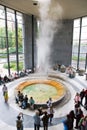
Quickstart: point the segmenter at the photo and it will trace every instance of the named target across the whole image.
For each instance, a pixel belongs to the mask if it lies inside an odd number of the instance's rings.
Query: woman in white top
[[[54,116],[54,110],[52,106],[50,107],[49,107],[47,112],[49,116],[49,120],[51,124],[52,122],[52,120]]]

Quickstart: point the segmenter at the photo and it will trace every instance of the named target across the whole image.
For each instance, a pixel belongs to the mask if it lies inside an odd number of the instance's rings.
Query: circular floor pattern
[[[1,93],[0,98],[1,99],[0,102],[1,105],[0,110],[0,120],[1,120],[9,125],[14,126],[15,126],[16,115],[17,116],[19,112],[19,110],[15,109],[16,105],[15,105],[11,102],[10,104],[10,99],[8,104],[4,103],[3,99],[3,95]],[[34,79],[36,78],[31,75],[29,77],[25,77],[14,81],[9,84],[8,86],[9,90],[13,90],[11,91],[15,90],[15,88],[18,84],[24,82],[22,81],[27,81],[27,80],[35,78]],[[25,114],[24,115],[24,127],[27,128],[33,128],[33,115],[29,115],[29,113]],[[66,88],[67,89],[66,94],[66,96],[64,98],[62,103],[59,103],[59,106],[61,106],[65,104],[70,100],[70,95],[71,97],[69,90]],[[65,117],[62,117],[57,118],[57,117],[55,118],[54,116],[53,123],[52,125],[56,125],[61,122],[61,120]],[[73,85],[73,84],[74,83],[70,84]],[[10,94],[13,95],[13,93]],[[57,77],[56,79],[58,80]],[[27,110],[22,110],[25,111]],[[75,86],[74,87],[75,89]]]

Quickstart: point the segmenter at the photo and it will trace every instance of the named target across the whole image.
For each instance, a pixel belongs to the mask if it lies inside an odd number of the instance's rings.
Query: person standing
[[[23,122],[19,114],[17,117],[16,124],[17,130],[23,130],[22,127]]]
[[[48,112],[50,124],[52,123],[52,120],[54,116],[54,110],[52,106],[48,108]]]
[[[85,95],[85,90],[83,88],[81,92],[80,91],[81,103],[82,107],[83,105],[83,99]]]
[[[39,112],[37,110],[33,118],[34,120],[34,130],[39,130],[40,128],[40,119]]]
[[[80,94],[77,92],[75,96],[74,100],[76,104],[80,104],[81,100]]]
[[[21,126],[21,130],[23,130],[23,123],[24,119],[23,114],[21,111],[18,116],[20,116],[20,118],[22,122]]]
[[[64,130],[69,130],[69,115],[67,113],[66,118],[61,122],[63,122]]]
[[[29,101],[30,107],[30,108],[34,110],[34,106],[35,102],[33,98],[34,97],[30,97]]]
[[[48,108],[52,106],[52,98],[48,98],[50,99],[46,102]]]
[[[78,125],[81,118],[84,117],[83,110],[82,112],[81,108],[78,108],[75,116],[76,121],[75,126],[76,129],[78,129]]]
[[[8,101],[8,90],[7,90],[4,95],[4,99],[7,104]]]
[[[48,123],[49,117],[47,113],[48,112],[44,112],[44,117],[43,115],[42,119],[44,130],[48,130]]]
[[[5,94],[6,91],[7,93],[7,89],[8,90],[6,85],[4,84],[2,89],[3,93],[3,97]]]

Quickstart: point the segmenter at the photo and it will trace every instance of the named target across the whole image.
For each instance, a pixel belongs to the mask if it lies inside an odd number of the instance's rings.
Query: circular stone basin
[[[17,92],[19,89],[25,96],[27,93],[29,99],[31,96],[34,98],[35,102],[35,104],[46,104],[47,100],[51,97],[53,102],[57,102],[63,98],[65,96],[66,90],[63,84],[61,84],[61,83],[54,80],[44,80],[36,79],[38,80],[34,79],[36,80],[32,80],[24,81],[24,82],[19,84],[16,88]]]

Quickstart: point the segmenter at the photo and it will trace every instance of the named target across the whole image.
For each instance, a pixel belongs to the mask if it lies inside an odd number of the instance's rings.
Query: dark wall
[[[52,64],[57,64],[55,63],[62,64],[63,64],[67,66],[71,64],[72,50],[72,44],[73,30],[73,20],[65,20],[62,22],[62,26],[60,30],[58,30],[54,37],[53,43],[51,49],[52,47],[51,54],[51,59],[50,59]]]
[[[37,27],[36,18],[33,17],[33,22],[32,19],[32,15],[29,15],[23,14],[23,18],[24,26],[23,30],[24,34],[24,68],[26,69],[33,68],[31,67],[35,64],[33,63],[36,58],[35,52],[36,52],[34,48],[36,48],[36,44],[33,45],[33,41],[34,41],[35,44],[36,40],[35,42],[36,36],[36,29]],[[33,55],[34,53],[34,57]],[[32,39],[33,37],[33,40]]]
[[[50,62],[53,67],[57,62],[59,64],[63,64],[67,66],[71,64],[72,50],[72,45],[73,29],[73,20],[64,20],[63,22],[62,20],[62,25],[61,29],[56,32],[58,33],[55,33],[52,46],[51,47],[51,51]],[[23,16],[24,22],[24,62],[26,70],[28,68],[32,68],[32,16],[26,15]],[[37,60],[36,57],[37,53],[36,55],[37,50],[36,46],[35,42],[36,44],[36,38],[37,28],[36,19],[34,19],[34,31],[33,35],[34,41],[34,51],[33,49],[34,57],[34,65],[36,68],[36,64]]]

